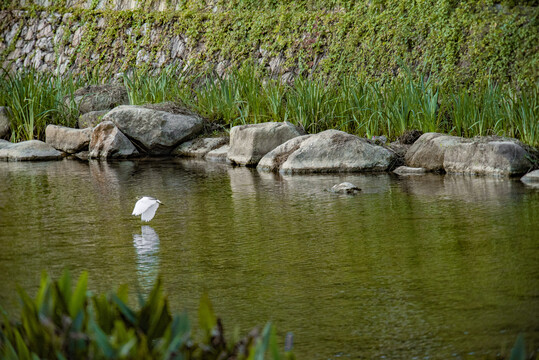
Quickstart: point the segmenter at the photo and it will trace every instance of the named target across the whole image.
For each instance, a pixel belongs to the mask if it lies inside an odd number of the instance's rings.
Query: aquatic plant
[[[33,69],[13,74],[4,71],[0,79],[0,105],[10,107],[12,113],[10,118],[12,132],[11,141],[18,141],[44,138],[45,129],[48,124],[55,124],[74,127],[76,123],[79,113],[73,99],[73,93],[82,84],[81,80],[76,80],[72,77],[58,77],[38,72]]]
[[[494,135],[515,137],[529,145],[539,147],[539,106],[538,85],[522,91],[501,87],[488,80],[472,89],[463,87],[453,90],[425,76],[415,76],[409,72],[390,81],[373,81],[361,75],[350,75],[333,80],[298,76],[292,84],[265,77],[263,70],[250,63],[219,77],[216,73],[196,73],[170,66],[154,76],[149,70],[135,70],[124,73],[123,79],[131,104],[159,103],[165,101],[174,101],[216,123],[229,126],[270,121],[289,121],[312,133],[330,129],[338,129],[363,137],[384,135],[393,140],[408,130],[416,129],[426,132],[442,132],[460,136]],[[106,79],[89,74],[82,78],[64,78],[30,72],[0,77],[0,104],[12,107],[12,141],[43,138],[45,126],[49,123],[73,126],[78,112],[71,98],[75,89],[85,83],[104,83]]]
[[[35,299],[31,299],[24,290],[18,289],[22,305],[19,321],[10,321],[5,313],[0,323],[0,358],[28,360],[40,358],[51,359],[222,359],[295,359],[291,352],[281,353],[278,348],[274,327],[269,322],[261,332],[251,331],[245,338],[229,341],[225,339],[222,323],[215,315],[207,295],[202,296],[198,312],[201,335],[197,340],[193,337],[191,324],[186,313],[175,315],[170,314],[168,299],[162,292],[162,282],[158,279],[147,298],[139,297],[139,309],[128,306],[128,288],[122,285],[116,292],[108,294],[94,294],[87,289],[88,275],[83,271],[73,289],[70,273],[66,271],[58,280],[52,281],[46,273],[42,275],[40,287]]]

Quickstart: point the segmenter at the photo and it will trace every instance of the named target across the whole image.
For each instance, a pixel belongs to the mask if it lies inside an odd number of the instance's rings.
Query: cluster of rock
[[[538,165],[538,152],[514,139],[494,137],[481,137],[470,139],[434,133],[408,133],[395,143],[387,144],[387,139],[380,137],[374,140],[359,137],[337,130],[329,130],[314,134],[306,134],[302,129],[288,122],[273,122],[236,126],[231,129],[229,138],[208,138],[200,137],[204,130],[204,123],[201,117],[167,103],[144,106],[126,105],[128,98],[124,88],[107,86],[90,86],[77,92],[74,100],[82,113],[78,129],[48,124],[46,131],[46,142],[35,140],[13,144],[4,140],[0,141],[0,159],[11,161],[61,159],[69,155],[82,159],[94,158],[105,159],[124,158],[140,156],[171,156],[203,158],[210,161],[223,161],[233,165],[255,167],[260,171],[280,172],[288,174],[307,173],[364,172],[393,171],[401,176],[437,172],[483,175],[514,176],[527,173]],[[356,190],[348,185],[331,191],[352,193]],[[525,178],[528,183],[537,182],[538,174],[531,173]],[[0,131],[2,126],[1,118],[10,115],[8,110],[0,108]]]

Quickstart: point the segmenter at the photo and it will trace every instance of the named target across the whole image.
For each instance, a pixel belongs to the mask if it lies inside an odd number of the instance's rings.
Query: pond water
[[[89,270],[91,290],[109,291],[124,283],[145,293],[160,273],[174,311],[187,309],[194,321],[200,296],[207,291],[229,335],[238,327],[242,333],[271,319],[282,339],[287,331],[294,332],[294,349],[298,359],[375,358],[425,358],[438,359],[492,356],[509,351],[520,332],[525,335],[527,347],[536,350],[539,343],[539,191],[526,187],[517,180],[480,177],[430,175],[399,177],[389,174],[283,176],[220,164],[171,159],[155,161],[90,162],[0,163],[0,305],[13,314],[18,307],[17,283],[34,295],[42,269],[57,277],[67,267],[77,276],[84,270]],[[138,195],[152,195],[164,203],[153,220],[147,224],[130,215]],[[324,190],[341,181],[349,181],[364,189],[358,196],[335,195]]]

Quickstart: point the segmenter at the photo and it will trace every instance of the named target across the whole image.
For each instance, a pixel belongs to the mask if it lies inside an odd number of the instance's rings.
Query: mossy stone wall
[[[450,86],[472,86],[488,79],[518,88],[524,88],[537,83],[539,68],[539,9],[537,1],[433,0],[375,0],[356,2],[344,0],[325,0],[297,2],[279,0],[194,1],[144,1],[140,0],[120,1],[75,1],[64,0],[48,4],[26,3],[23,7],[18,1],[0,0],[3,9],[0,14],[0,60],[4,67],[16,70],[29,66],[65,73],[93,71],[108,75],[135,67],[145,67],[158,70],[167,65],[187,66],[199,70],[215,69],[221,74],[248,61],[256,62],[265,68],[270,76],[290,79],[300,74],[336,78],[341,75],[361,73],[376,78],[390,79],[408,69],[417,74],[431,77]],[[137,5],[131,10],[115,10],[119,3]],[[161,8],[166,11],[152,11]]]

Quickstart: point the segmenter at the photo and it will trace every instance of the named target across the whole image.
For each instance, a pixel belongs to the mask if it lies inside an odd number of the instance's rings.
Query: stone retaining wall
[[[0,0],[0,67],[18,71],[27,67],[64,74],[70,71],[76,73],[90,71],[109,76],[133,67],[145,67],[157,71],[168,65],[189,66],[196,71],[214,69],[220,74],[251,61],[265,68],[268,76],[289,80],[300,74],[334,78],[356,74],[374,79],[388,79],[413,70],[443,83],[469,86],[480,85],[487,80],[524,89],[535,86],[537,79],[536,63],[539,56],[536,45],[539,38],[534,6],[487,6],[480,0],[460,2],[450,5],[450,11],[441,3],[418,2],[411,0],[387,0],[388,6],[371,6],[369,2],[357,2],[351,10],[337,6],[325,8],[329,1],[315,1],[316,5],[260,0],[260,7],[254,0],[234,2],[214,0]],[[335,3],[349,4],[343,0]]]
[[[157,73],[169,65],[185,71],[191,65],[198,70],[205,69],[214,69],[221,77],[232,62],[223,54],[210,54],[205,47],[203,38],[197,40],[182,31],[173,20],[169,22],[157,21],[153,18],[146,21],[137,20],[138,13],[129,11],[127,16],[120,20],[115,16],[115,12],[72,12],[64,13],[40,11],[36,13],[20,10],[5,10],[0,12],[0,66],[13,72],[31,68],[44,72],[53,72],[57,74],[93,72],[108,76],[134,68],[145,67]],[[297,65],[284,66],[285,60],[282,54],[272,55],[261,47],[257,47],[251,56],[261,65],[265,65],[269,72],[286,80],[293,78],[297,72]]]
[[[91,19],[85,19],[71,13],[50,13],[43,11],[33,15],[26,11],[0,11],[0,23],[12,25],[0,27],[0,56],[3,68],[17,71],[26,68],[33,68],[39,71],[50,71],[62,75],[69,71],[76,73],[98,69],[103,75],[125,70],[130,67],[144,65],[154,69],[159,69],[169,65],[184,67],[200,50],[198,44],[190,43],[187,36],[180,34],[172,34],[172,30],[168,24],[159,26],[144,23],[137,27],[129,26],[115,27],[113,17],[105,15],[95,17]]]

